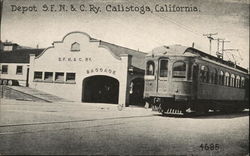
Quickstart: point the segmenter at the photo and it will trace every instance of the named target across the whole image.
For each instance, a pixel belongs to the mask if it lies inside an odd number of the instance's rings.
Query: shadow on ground
[[[249,116],[249,110],[245,110],[241,112],[230,113],[220,112],[211,112],[204,114],[199,114],[191,113],[184,115],[167,114],[166,115],[158,114],[154,114],[154,116],[170,117],[179,118],[185,118],[202,119],[226,119],[237,118],[247,116]]]

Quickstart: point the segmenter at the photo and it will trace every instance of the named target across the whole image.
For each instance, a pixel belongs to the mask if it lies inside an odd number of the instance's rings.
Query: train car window
[[[42,80],[43,72],[37,71],[35,71],[34,74],[34,80]]]
[[[219,78],[219,84],[222,85],[224,84],[224,72],[222,71],[220,71]]]
[[[192,74],[192,65],[193,64],[189,63],[188,68],[188,80],[191,80]]]
[[[229,76],[231,75],[227,72],[226,71],[225,76],[224,85],[227,86],[229,86],[229,82],[230,78]]]
[[[235,75],[233,74],[231,74],[230,86],[233,87],[235,87]]]
[[[8,65],[2,65],[2,69],[1,70],[2,72],[0,73],[4,74],[8,74]]]
[[[214,72],[212,70],[210,73],[210,83],[212,83],[213,85],[214,81]]]
[[[53,72],[45,72],[44,80],[47,81],[53,81]]]
[[[218,82],[218,73],[216,69],[215,68],[214,79],[214,84],[217,84]]]
[[[160,60],[160,77],[167,77],[168,75],[168,60]]]
[[[236,82],[235,87],[239,88],[240,86],[240,76],[236,76]]]
[[[173,77],[176,78],[185,78],[186,76],[186,63],[182,61],[178,61],[174,63],[173,66]]]
[[[149,61],[148,63],[147,61],[147,66],[146,75],[154,75],[155,67],[155,65],[153,61]]]
[[[200,78],[201,82],[209,82],[209,71],[207,66],[202,65],[201,68],[200,74]]]
[[[245,84],[245,78],[243,77],[241,77],[241,83],[240,87],[243,88],[244,88]]]
[[[212,68],[210,74],[210,83],[214,84],[215,82],[216,76],[215,78],[216,69]]]

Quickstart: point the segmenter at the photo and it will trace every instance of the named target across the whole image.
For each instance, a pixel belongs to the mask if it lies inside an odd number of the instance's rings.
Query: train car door
[[[166,86],[168,82],[168,63],[169,65],[168,60],[167,58],[162,58],[160,59],[159,60],[158,75],[157,84],[158,88],[157,86],[157,92],[167,92],[167,88],[169,87],[166,87]]]
[[[154,60],[149,60],[148,62],[147,60],[146,74],[144,78],[145,78],[144,92],[146,93],[150,93],[151,94],[157,91],[157,69],[154,67],[157,67],[157,62],[152,61]]]
[[[193,64],[192,75],[193,82],[192,80],[193,83],[192,88],[192,93],[195,100],[197,99],[198,90],[198,86],[199,80],[198,81],[199,72],[199,68],[198,64]]]

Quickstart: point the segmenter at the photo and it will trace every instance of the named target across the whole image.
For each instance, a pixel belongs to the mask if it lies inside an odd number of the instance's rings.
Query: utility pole
[[[211,46],[212,44],[212,40],[213,40],[215,39],[211,36],[219,34],[217,33],[210,33],[208,34],[203,34],[203,36],[206,36],[209,40],[209,52],[211,56],[211,52],[212,48]]]
[[[1,42],[2,37],[1,39],[2,36],[2,16],[3,4],[3,0],[0,0],[0,44]]]

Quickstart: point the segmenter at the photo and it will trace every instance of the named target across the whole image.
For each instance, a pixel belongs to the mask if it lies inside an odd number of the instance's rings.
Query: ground
[[[116,105],[112,104],[102,104],[80,103],[67,102],[55,103],[36,102],[12,100],[8,99],[0,99],[0,155],[19,154],[49,154],[68,155],[68,154],[95,155],[190,155],[248,155],[249,151],[249,110],[240,113],[226,114],[211,113],[204,116],[191,116],[186,118],[175,116],[162,116],[158,113],[154,112],[149,109],[130,107],[119,111]]]

